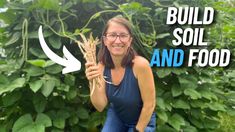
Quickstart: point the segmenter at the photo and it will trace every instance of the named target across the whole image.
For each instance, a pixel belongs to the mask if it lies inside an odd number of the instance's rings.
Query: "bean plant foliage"
[[[102,1],[98,0],[0,0],[0,70],[0,132],[6,132],[10,131],[17,132],[42,132],[46,131],[57,132],[69,131],[73,132],[86,131],[99,131],[102,127],[106,116],[105,111],[100,113],[95,110],[90,101],[89,94],[88,82],[84,74],[84,68],[85,60],[74,40],[81,40],[78,33],[83,33],[88,37],[91,31],[95,37],[101,37],[102,29],[107,20],[116,15],[121,15],[127,18],[134,26],[134,33],[135,35],[134,46],[138,53],[150,60],[154,49],[157,48],[174,48],[170,40],[174,39],[172,32],[177,25],[170,26],[165,24],[166,22],[167,7],[172,6],[196,6],[202,8],[206,6],[213,7],[216,11],[215,20],[212,25],[206,26],[206,34],[205,41],[211,42],[207,48],[226,48],[230,49],[232,55],[230,65],[224,68],[218,67],[199,67],[161,68],[152,67],[156,84],[157,98],[156,107],[157,117],[157,131],[162,132],[169,132],[182,131],[186,132],[217,131],[235,131],[235,111],[235,67],[234,60],[235,50],[234,46],[235,40],[235,2],[231,0],[226,1],[214,0],[177,0],[173,1],[167,0],[116,0],[118,1],[106,0]],[[61,72],[63,67],[49,60],[42,50],[39,43],[37,31],[41,24],[43,27],[43,32],[46,42],[53,51],[63,58],[62,46],[66,46],[71,53],[82,63],[82,69],[76,72],[63,75]]]

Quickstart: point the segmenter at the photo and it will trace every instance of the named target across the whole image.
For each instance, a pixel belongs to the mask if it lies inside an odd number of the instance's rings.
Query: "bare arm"
[[[137,123],[136,128],[141,132],[143,132],[145,128],[149,122],[153,112],[155,108],[156,97],[155,96],[155,89],[154,80],[151,68],[150,69],[149,63],[147,60],[141,57],[139,57],[135,59],[134,68],[135,74],[136,72],[136,77],[137,77],[140,90],[141,96],[143,103],[143,105],[139,119]]]
[[[90,97],[92,103],[95,108],[100,112],[102,112],[105,107],[107,104],[107,99],[105,89],[105,84],[104,80],[100,80],[103,85],[102,86],[104,87],[96,87],[93,94]],[[103,72],[104,66],[100,64],[96,65],[93,63],[87,62],[86,65],[86,76],[89,81],[89,82],[93,80],[93,79],[98,77],[99,76],[103,76]],[[90,89],[90,93],[92,91],[92,87],[90,86],[89,85]]]

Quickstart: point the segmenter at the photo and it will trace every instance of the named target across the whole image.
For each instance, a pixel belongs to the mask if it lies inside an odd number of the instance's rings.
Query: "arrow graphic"
[[[67,49],[64,45],[63,47],[63,51],[64,55],[65,58],[62,58],[53,52],[47,45],[44,39],[42,31],[42,26],[40,26],[38,32],[40,44],[44,52],[48,57],[50,59],[54,62],[59,64],[65,66],[65,68],[63,68],[62,73],[64,74],[80,70],[81,68],[81,62],[74,57]]]

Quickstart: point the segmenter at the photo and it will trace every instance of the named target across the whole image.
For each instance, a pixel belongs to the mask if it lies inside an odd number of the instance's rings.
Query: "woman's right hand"
[[[99,66],[92,62],[87,62],[85,65],[86,69],[85,72],[86,76],[89,81],[101,75],[101,72]]]

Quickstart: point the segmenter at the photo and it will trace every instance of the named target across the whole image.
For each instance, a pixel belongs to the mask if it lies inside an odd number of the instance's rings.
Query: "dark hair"
[[[124,26],[127,29],[131,36],[132,38],[133,34],[132,27],[129,21],[123,17],[119,16],[118,17],[114,17],[108,20],[108,21],[103,30],[102,34],[101,43],[102,41],[101,48],[98,54],[98,61],[105,65],[108,68],[114,68],[114,64],[111,57],[110,53],[106,46],[104,45],[103,36],[105,36],[106,32],[107,31],[109,27],[111,22],[114,22]],[[126,54],[122,60],[121,65],[122,67],[129,66],[133,66],[133,62],[132,61],[137,54],[135,50],[132,47],[132,43],[128,49]]]

